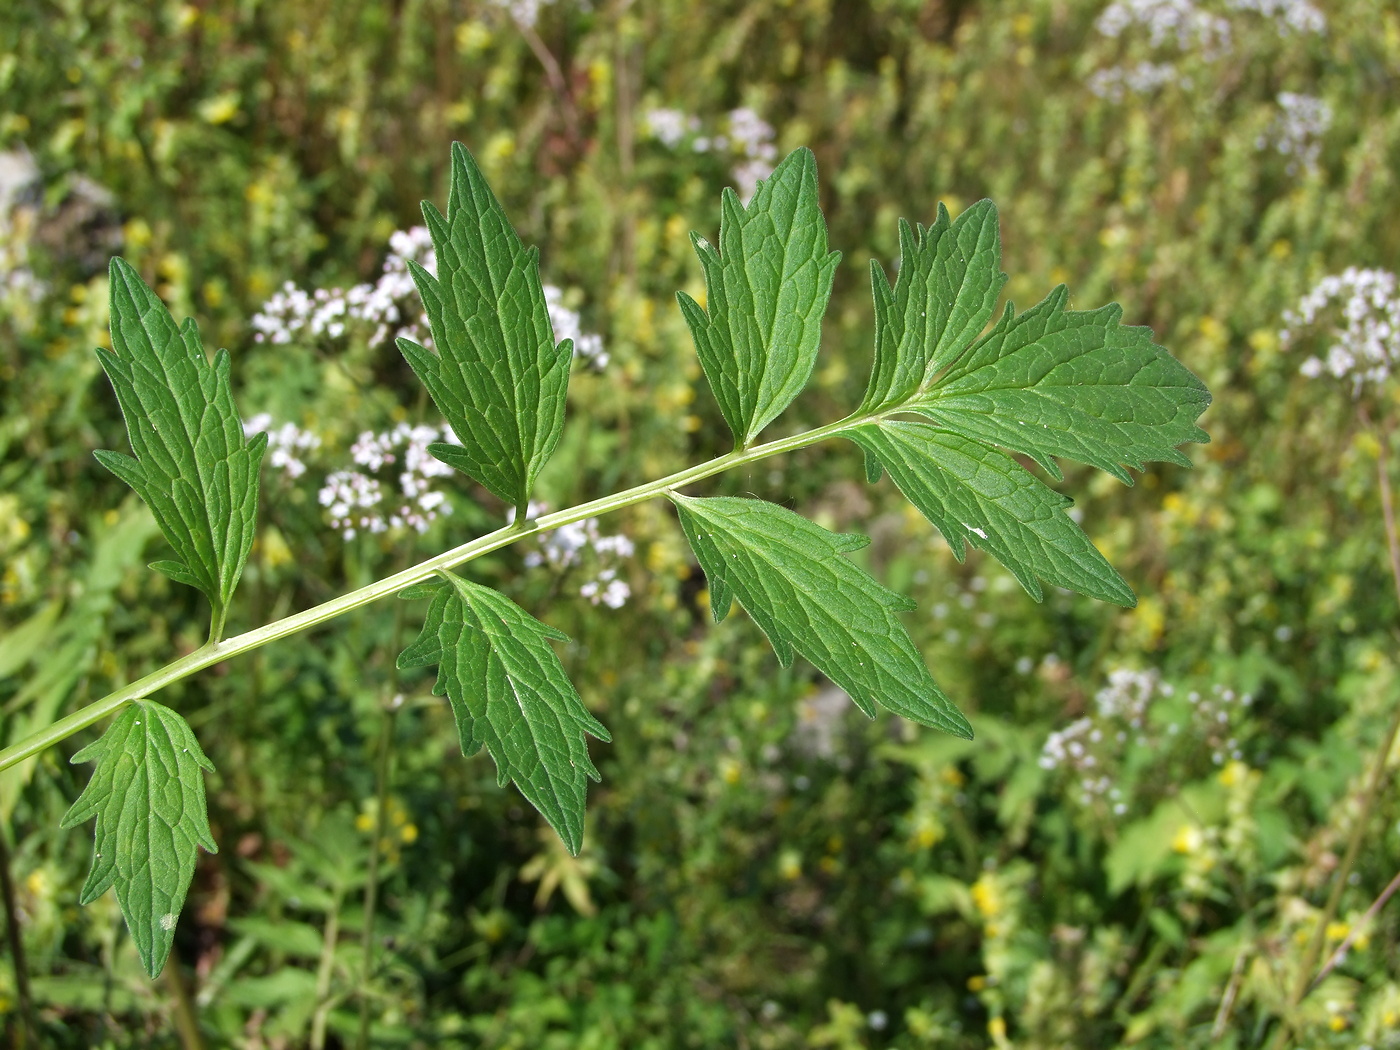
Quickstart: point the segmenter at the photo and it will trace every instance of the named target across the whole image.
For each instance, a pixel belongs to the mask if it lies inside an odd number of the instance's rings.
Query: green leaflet
[[[1062,476],[1052,457],[1063,456],[1105,470],[1129,485],[1133,482],[1123,464],[1140,470],[1147,460],[1162,460],[1189,467],[1190,461],[1174,447],[1182,443],[1210,440],[1194,422],[1211,401],[1202,381],[1152,341],[1150,328],[1121,325],[1121,308],[1115,304],[1084,312],[1066,310],[1068,293],[1062,285],[1031,310],[1017,316],[1010,304],[995,327],[942,375],[934,385],[902,406],[965,436],[1029,455],[1057,480]]]
[[[875,351],[873,368],[861,412],[873,412],[905,401],[976,340],[991,318],[1000,292],[1007,278],[1000,270],[1000,245],[996,207],[987,199],[968,207],[954,223],[941,203],[933,226],[912,228],[906,220],[899,220],[900,266],[893,291],[880,264],[871,260],[872,289],[875,302]]]
[[[768,637],[783,665],[791,663],[794,648],[849,694],[862,711],[873,718],[876,702],[911,720],[967,738],[973,735],[967,720],[937,686],[895,611],[912,609],[915,603],[885,588],[841,555],[867,545],[866,537],[832,533],[790,511],[762,500],[724,497],[688,498],[672,493],[683,530],[706,575],[715,620],[723,620],[734,596]]]
[[[818,203],[816,165],[811,151],[804,148],[794,151],[760,184],[746,209],[731,188],[723,191],[719,251],[695,234],[691,237],[703,267],[707,291],[706,309],[682,292],[677,295],[704,370],[738,447],[743,448],[796,397],[810,378],[818,349],[821,319],[829,298],[839,252],[828,253],[826,224]]]
[[[1038,602],[1043,596],[1037,577],[1095,598],[1130,607],[1137,603],[1131,590],[1065,510],[1073,501],[1043,484],[1005,453],[929,424],[886,420],[853,428],[845,434],[867,451],[870,481],[877,480],[882,465],[906,497],[942,532],[960,562],[965,555],[965,543],[987,550],[1002,562]]]
[[[500,785],[510,779],[550,823],[574,855],[582,846],[587,778],[600,779],[589,757],[585,733],[607,742],[611,735],[586,709],[548,641],[567,641],[566,635],[534,618],[498,592],[440,570],[438,580],[412,586],[399,593],[403,599],[432,598],[420,637],[397,658],[401,669],[437,663],[439,672],[433,692],[449,697],[464,755],[474,755],[484,743],[497,765]]]
[[[96,816],[95,858],[79,899],[86,905],[112,886],[147,974],[158,976],[171,950],[174,928],[194,872],[198,845],[211,853],[217,852],[208,823],[202,770],[214,770],[185,721],[174,711],[146,699],[128,705],[100,738],[74,755],[71,762],[98,762],[89,783],[62,820],[61,827],[69,828]]]
[[[110,326],[113,350],[96,350],[117,395],[135,456],[102,450],[95,452],[98,461],[137,492],[148,505],[179,560],[156,562],[150,567],[204,592],[215,609],[215,623],[220,625],[252,545],[255,530],[258,472],[268,439],[264,433],[247,440],[231,393],[229,353],[221,349],[210,364],[192,318],[177,327],[170,313],[129,264],[115,257],[110,266]]]
[[[402,337],[398,346],[463,444],[436,443],[429,447],[435,457],[470,476],[523,513],[537,475],[556,447],[562,427],[573,346],[570,340],[555,343],[539,273],[537,248],[523,246],[469,152],[454,142],[447,218],[425,200],[423,213],[435,247],[438,277],[410,261],[410,268],[427,313],[436,353]]]

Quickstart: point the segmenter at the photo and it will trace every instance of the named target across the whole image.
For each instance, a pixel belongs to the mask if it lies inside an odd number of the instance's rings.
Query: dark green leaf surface
[[[913,721],[968,738],[973,734],[967,721],[937,686],[895,612],[913,608],[915,603],[885,588],[841,555],[867,545],[866,537],[832,533],[790,511],[762,500],[723,497],[689,498],[672,494],[685,534],[706,575],[715,619],[722,621],[735,597],[768,637],[783,665],[790,664],[795,648],[841,688],[872,718],[877,703]]]
[[[66,829],[96,816],[94,861],[81,893],[81,903],[88,903],[113,886],[117,899],[147,973],[157,977],[170,953],[174,928],[195,869],[197,845],[212,853],[217,852],[208,823],[202,770],[214,770],[185,721],[173,710],[144,699],[126,707],[102,737],[73,756],[72,761],[98,763],[89,783],[60,824]]]
[[[247,440],[231,394],[229,353],[221,349],[210,364],[191,318],[178,328],[169,312],[128,263],[113,258],[110,268],[112,350],[96,350],[117,394],[135,456],[100,450],[95,456],[108,469],[135,490],[148,505],[179,559],[153,563],[152,568],[205,592],[219,616],[232,596],[254,539],[259,466],[266,447],[266,433]]]
[[[970,206],[954,223],[941,203],[933,226],[912,228],[906,220],[899,220],[900,266],[893,290],[883,269],[872,259],[871,272],[875,309],[875,350],[873,370],[861,411],[873,411],[905,401],[976,340],[990,320],[1007,275],[1000,272],[1000,244],[996,207],[987,199]]]
[[[530,616],[502,594],[443,571],[439,580],[404,589],[400,596],[407,599],[431,597],[432,601],[420,636],[397,659],[400,668],[438,664],[435,694],[448,696],[455,717],[463,754],[471,756],[485,745],[495,761],[502,787],[509,778],[552,825],[571,852],[577,854],[582,845],[587,778],[600,779],[589,757],[585,733],[609,742],[609,732],[588,712],[549,642],[567,640],[565,635]]]
[[[467,149],[454,142],[447,218],[428,202],[423,202],[423,213],[435,247],[438,272],[436,278],[414,262],[409,264],[427,313],[436,353],[402,337],[397,344],[462,443],[430,445],[432,455],[475,479],[506,502],[523,509],[538,474],[556,446],[562,427],[573,342],[555,343],[539,272],[537,248],[524,247]]]
[[[856,427],[845,433],[867,452],[872,482],[883,466],[907,498],[942,532],[960,562],[965,555],[965,543],[990,552],[1003,563],[1037,601],[1043,597],[1039,579],[1123,606],[1136,605],[1132,591],[1065,511],[1073,501],[1048,487],[1004,453],[958,434],[926,424],[885,420]]]
[[[1055,478],[1062,477],[1053,457],[1065,457],[1097,467],[1131,485],[1126,465],[1140,470],[1146,461],[1161,460],[1189,467],[1189,461],[1175,446],[1209,438],[1194,422],[1211,401],[1204,384],[1152,340],[1149,328],[1121,325],[1121,308],[1115,304],[1085,312],[1066,310],[1068,294],[1062,285],[1031,310],[1017,316],[1009,304],[998,325],[939,377],[935,385],[907,403],[907,408],[965,436],[1029,455]]]
[[[805,387],[814,365],[820,339],[820,328],[840,252],[827,252],[827,227],[818,202],[816,165],[812,153],[804,148],[792,152],[757,189],[746,209],[732,189],[723,190],[719,251],[696,234],[691,235],[705,274],[707,301],[705,309],[683,292],[677,295],[708,381],[739,447],[746,447]]]

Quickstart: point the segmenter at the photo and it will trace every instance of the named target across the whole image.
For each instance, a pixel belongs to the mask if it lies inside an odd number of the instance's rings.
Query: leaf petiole
[[[876,413],[850,416],[834,423],[721,456],[651,482],[531,520],[517,518],[516,522],[428,559],[402,571],[301,612],[222,641],[211,641],[198,649],[109,694],[0,751],[0,772],[113,715],[133,700],[151,697],[161,689],[212,665],[321,624],[434,576],[440,570],[453,568],[531,535],[663,496],[666,492],[722,472],[824,441],[862,423],[871,422],[900,411],[902,406]]]

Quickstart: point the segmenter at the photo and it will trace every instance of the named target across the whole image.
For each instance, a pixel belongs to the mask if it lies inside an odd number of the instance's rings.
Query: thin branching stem
[[[1400,887],[1400,874],[1397,874],[1372,904],[1364,915],[1349,931],[1346,937],[1333,953],[1314,979],[1308,989],[1309,994],[1339,965],[1344,961],[1356,940],[1385,905],[1389,899]]]
[[[823,441],[861,424],[900,413],[904,406],[895,406],[876,413],[851,416],[828,425],[722,456],[651,482],[531,520],[521,520],[414,565],[395,574],[306,610],[228,639],[210,643],[109,694],[0,751],[0,772],[41,752],[118,711],[129,702],[145,698],[212,665],[314,627],[422,581],[442,570],[458,566],[529,536],[646,501],[711,476]]]

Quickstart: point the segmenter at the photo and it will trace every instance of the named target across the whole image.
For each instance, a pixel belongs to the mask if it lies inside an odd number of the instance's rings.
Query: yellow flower
[[[1249,770],[1247,765],[1239,761],[1230,761],[1221,771],[1218,775],[1219,782],[1226,787],[1231,787],[1244,782]]]
[[[1328,924],[1325,931],[1325,934],[1328,940],[1332,940],[1339,941],[1345,938],[1350,931],[1350,927],[1346,922],[1335,921]]]
[[[1006,1025],[1004,1019],[1000,1017],[993,1017],[988,1021],[987,1030],[994,1040],[1000,1041],[1006,1037]]]
[[[971,894],[974,904],[979,912],[987,919],[995,918],[1003,909],[1004,902],[994,882],[986,875],[982,875],[971,888]]]
[[[226,123],[239,114],[240,97],[237,92],[225,92],[205,100],[197,106],[197,111],[201,119],[212,125],[218,125]]]
[[[1199,829],[1193,825],[1187,824],[1179,828],[1172,842],[1172,847],[1175,852],[1186,854],[1190,854],[1199,850],[1203,843],[1203,835]]]
[[[987,980],[985,975],[974,975],[967,980],[966,985],[969,991],[975,992],[979,992],[985,989],[987,985]]]
[[[778,862],[779,873],[785,880],[796,880],[801,874],[802,869],[800,856],[795,850],[787,849],[780,854]]]

